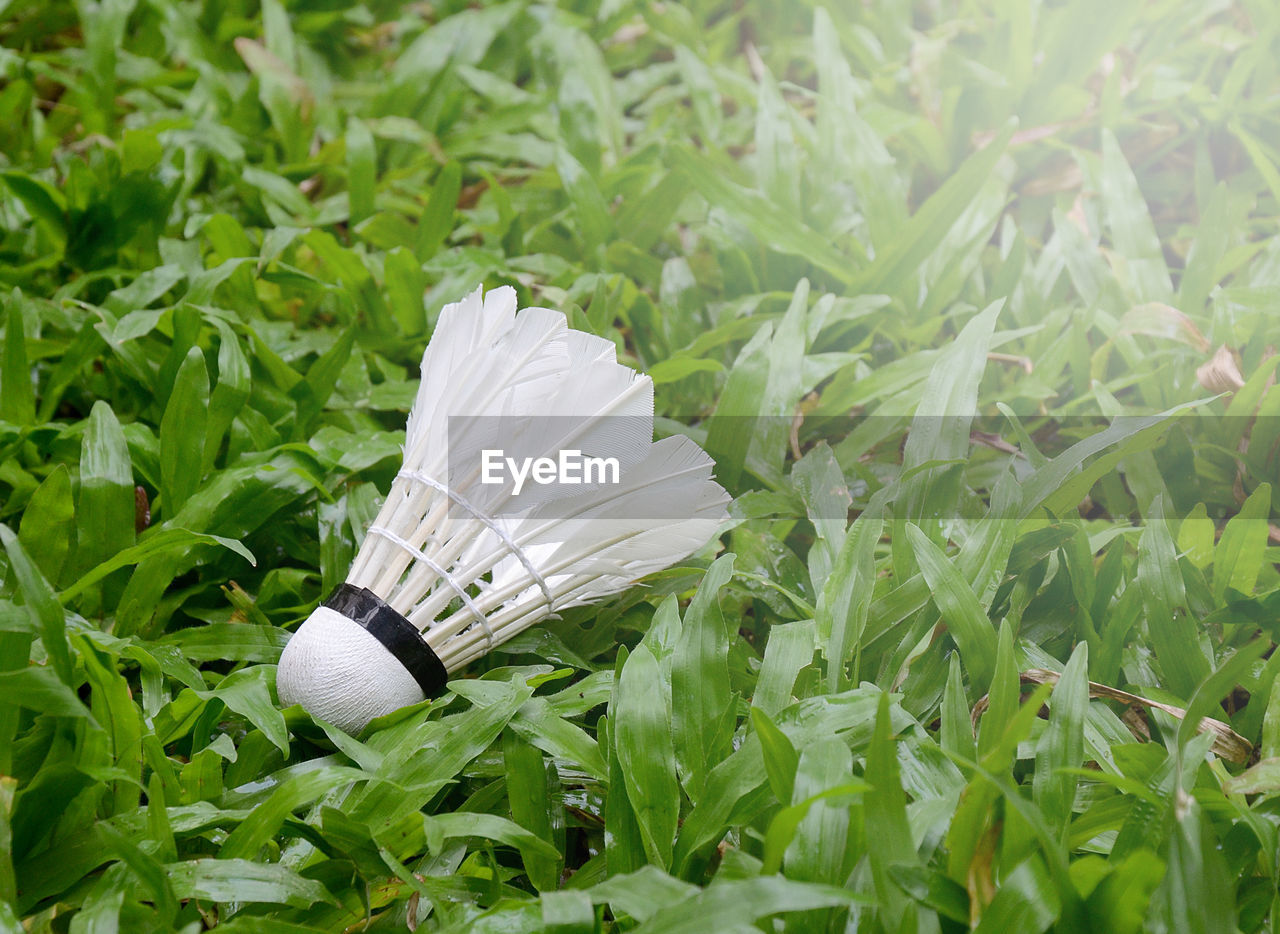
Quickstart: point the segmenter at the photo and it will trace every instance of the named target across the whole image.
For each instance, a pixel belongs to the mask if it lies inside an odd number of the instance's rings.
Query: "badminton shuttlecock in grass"
[[[691,554],[712,538],[725,515],[726,494],[712,477],[713,462],[695,443],[681,436],[652,441],[653,388],[649,378],[617,362],[612,342],[569,328],[563,313],[543,308],[517,310],[514,290],[502,288],[444,307],[422,361],[421,384],[408,420],[403,465],[345,581],[295,632],[281,656],[277,680],[280,699],[354,734],[380,716],[439,692],[451,673],[562,608],[593,602]]]

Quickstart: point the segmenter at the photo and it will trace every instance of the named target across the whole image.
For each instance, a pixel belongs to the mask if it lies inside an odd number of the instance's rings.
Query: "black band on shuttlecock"
[[[428,698],[442,692],[448,680],[448,670],[422,636],[418,629],[371,590],[344,582],[336,588],[324,604],[359,625],[371,634],[397,659],[416,681]]]

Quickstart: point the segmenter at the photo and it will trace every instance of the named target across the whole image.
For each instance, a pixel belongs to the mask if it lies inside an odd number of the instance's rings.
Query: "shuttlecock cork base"
[[[440,693],[448,680],[447,670],[416,628],[369,589],[342,583],[324,604],[317,608],[290,639],[280,660],[276,684],[282,704],[300,704],[314,715],[331,722],[348,733],[358,733],[370,720]]]

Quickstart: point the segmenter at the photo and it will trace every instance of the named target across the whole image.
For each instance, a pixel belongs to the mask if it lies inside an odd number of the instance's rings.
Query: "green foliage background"
[[[1273,388],[1280,303],[1280,16],[1267,0],[848,2],[365,3],[220,0],[16,0],[0,5],[0,581],[0,928],[35,931],[308,930],[549,931],[1265,931],[1279,919],[1280,585],[1272,519],[1280,398]],[[688,431],[710,450],[735,500],[728,529],[700,555],[599,609],[577,610],[506,645],[445,695],[350,739],[274,702],[274,664],[292,628],[339,579],[394,472],[418,359],[439,308],[478,285],[514,284],[524,303],[557,306],[655,378],[661,431]]]

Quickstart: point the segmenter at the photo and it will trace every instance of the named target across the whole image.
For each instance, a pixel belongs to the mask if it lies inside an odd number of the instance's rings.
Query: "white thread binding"
[[[422,551],[400,536],[382,527],[376,525],[369,527],[368,535],[378,535],[404,550],[417,560],[420,561],[447,583],[460,598],[485,633],[489,650],[495,645],[495,637],[486,617],[463,587],[440,565]]]
[[[522,565],[540,590],[549,610],[554,606],[550,590],[545,580],[519,545],[494,520],[472,504],[463,496],[426,474],[416,470],[403,470],[397,475],[420,483],[438,492],[442,493],[481,522],[501,540],[511,553]]]

